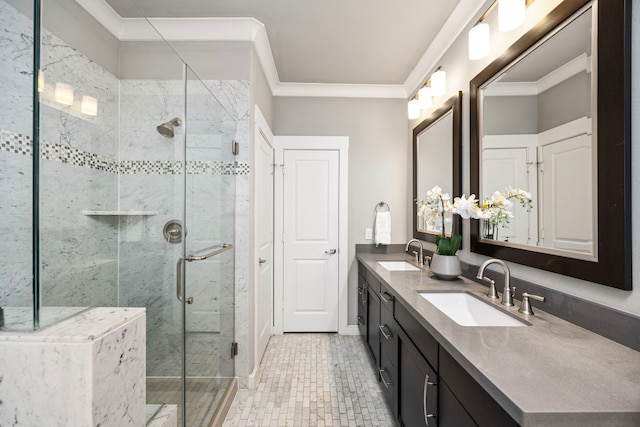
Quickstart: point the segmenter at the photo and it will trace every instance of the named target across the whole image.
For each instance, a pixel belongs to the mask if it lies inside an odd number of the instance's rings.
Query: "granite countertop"
[[[476,381],[523,427],[580,426],[592,425],[623,426],[640,426],[640,352],[634,350],[544,312],[544,303],[532,301],[535,315],[518,314],[519,301],[512,307],[502,306],[499,301],[486,298],[486,287],[465,278],[447,281],[434,278],[426,267],[419,271],[389,271],[377,264],[378,260],[413,260],[405,254],[384,254],[358,253],[357,258],[379,279],[386,284],[398,301],[402,303]],[[418,290],[433,291],[463,291],[478,295],[485,301],[530,323],[527,327],[461,327],[418,294]],[[499,281],[496,286],[501,293],[503,284]]]

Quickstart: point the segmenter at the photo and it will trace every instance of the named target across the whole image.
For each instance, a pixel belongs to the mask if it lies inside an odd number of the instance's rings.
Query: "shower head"
[[[181,119],[177,117],[156,127],[157,131],[163,136],[169,138],[174,138],[174,126],[181,126]]]

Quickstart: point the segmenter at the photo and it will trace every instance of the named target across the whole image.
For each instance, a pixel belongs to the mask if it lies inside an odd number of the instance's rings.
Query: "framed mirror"
[[[529,212],[515,203],[509,223],[497,228],[487,221],[471,221],[471,251],[478,253],[626,290],[631,290],[630,123],[630,1],[565,0],[537,25],[472,80],[470,84],[470,164],[471,192],[477,194],[481,200],[489,198],[495,190],[506,192],[507,187],[520,188],[530,193],[533,206]]]
[[[461,192],[461,113],[462,92],[451,98],[413,129],[413,231],[413,237],[426,241],[435,242],[437,237],[441,232],[441,228],[428,225],[422,216],[419,216],[415,201],[424,200],[428,191],[435,186],[441,186],[443,193],[449,193],[452,197],[459,196]],[[457,215],[454,223],[448,221],[445,227],[445,234],[450,235],[454,226],[456,233],[461,233],[461,221]]]

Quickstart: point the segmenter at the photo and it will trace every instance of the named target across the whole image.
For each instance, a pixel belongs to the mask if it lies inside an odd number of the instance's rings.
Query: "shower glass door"
[[[188,232],[186,238],[185,291],[185,390],[186,426],[207,427],[214,416],[221,400],[234,374],[234,366],[231,352],[234,339],[234,262],[235,214],[235,164],[231,147],[236,133],[236,123],[216,97],[215,91],[220,82],[200,80],[191,69],[187,67],[186,90],[186,189],[185,215]]]

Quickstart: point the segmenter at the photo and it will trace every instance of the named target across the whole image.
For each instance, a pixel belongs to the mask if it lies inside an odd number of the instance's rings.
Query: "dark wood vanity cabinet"
[[[359,317],[360,332],[370,352],[385,394],[400,427],[468,427],[479,427],[519,426],[504,410],[438,342],[406,307],[396,299],[386,284],[378,279],[360,263],[358,289],[358,316],[363,316],[362,324]]]
[[[366,339],[367,333],[367,310],[368,288],[366,282],[364,278],[361,274],[358,274],[358,302],[357,319],[357,323],[359,330],[360,335]]]

